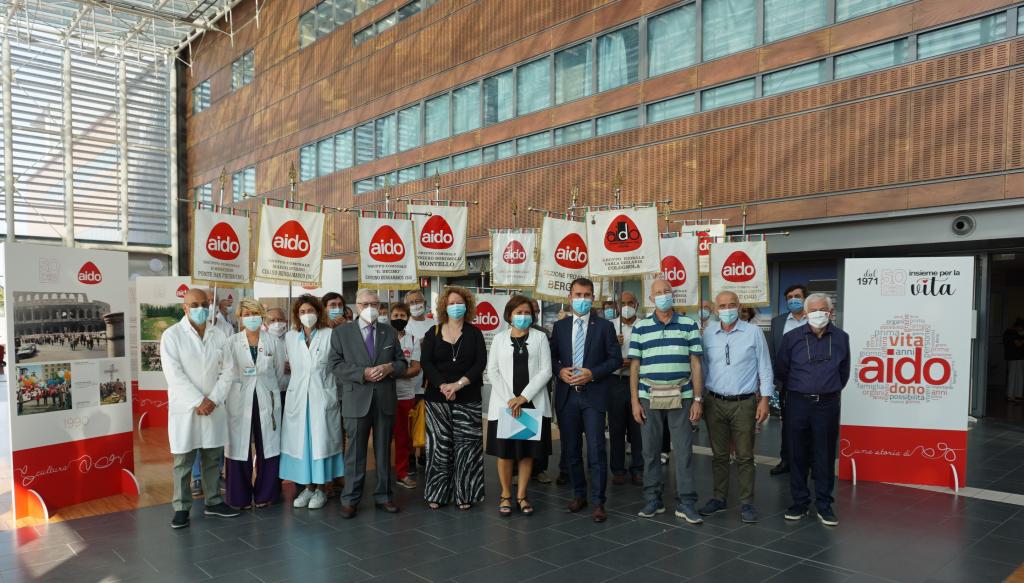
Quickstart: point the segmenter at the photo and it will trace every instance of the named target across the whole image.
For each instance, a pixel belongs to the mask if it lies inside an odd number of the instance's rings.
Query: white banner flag
[[[699,241],[698,237],[690,235],[680,235],[661,239],[660,246],[662,256],[661,263],[661,273],[664,277],[673,287],[673,303],[674,307],[690,309],[700,305],[700,283],[698,263],[698,249]],[[646,275],[644,279],[644,292],[643,305],[652,307],[649,298],[651,294],[651,288],[656,275]]]
[[[689,234],[696,235],[699,239],[699,263],[700,275],[710,275],[710,270],[709,261],[711,244],[717,241],[724,241],[725,231],[725,227],[724,223],[715,223],[713,224],[689,225],[684,225],[680,231],[684,234]]]
[[[658,223],[657,210],[654,206],[634,209],[605,210],[588,212],[585,221],[587,227],[588,241],[590,253],[590,274],[595,277],[634,277],[658,272],[660,257],[658,242]]]
[[[261,211],[258,249],[256,268],[256,278],[266,281],[288,281],[300,284],[319,284],[321,280],[321,272],[324,250],[323,240],[324,236],[325,215],[321,213],[275,207],[264,205]]]
[[[556,301],[564,301],[568,296],[571,282],[580,277],[589,277],[588,261],[589,255],[586,240],[586,226],[583,222],[545,217],[542,229],[536,291],[536,295]]]
[[[197,209],[194,214],[194,221],[192,251],[192,281],[214,284],[235,285],[247,285],[251,282],[250,271],[250,260],[249,221],[248,217],[215,212],[211,210]]]
[[[416,270],[416,255],[413,242],[414,232],[413,221],[406,219],[389,219],[362,217],[359,220],[359,278],[360,286],[374,289],[416,289],[419,285]]]
[[[491,230],[491,286],[509,288],[531,288],[536,285],[537,269],[536,255],[537,247],[537,231],[533,229],[520,229],[516,230]]]
[[[476,316],[472,322],[483,334],[488,351],[496,334],[508,328],[508,324],[503,318],[504,313],[508,300],[511,296],[494,294],[476,294]]]
[[[710,248],[710,291],[712,298],[721,291],[729,290],[736,293],[741,303],[747,307],[766,306],[770,304],[766,245],[765,241],[731,242],[713,243]]]
[[[415,225],[417,272],[421,275],[449,276],[466,274],[467,207],[463,206],[444,206],[408,205],[408,210],[411,214]]]

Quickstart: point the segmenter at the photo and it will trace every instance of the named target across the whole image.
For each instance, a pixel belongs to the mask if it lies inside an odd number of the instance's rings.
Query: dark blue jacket
[[[592,406],[599,411],[607,411],[607,378],[616,370],[622,366],[621,349],[618,343],[615,329],[609,321],[591,314],[589,318],[583,357],[583,368],[591,370],[594,380],[585,387],[584,396]],[[550,341],[552,368],[553,375],[556,380],[555,399],[556,410],[561,409],[567,400],[572,388],[559,378],[562,369],[573,367],[572,329],[574,321],[574,316],[568,316],[554,323]]]

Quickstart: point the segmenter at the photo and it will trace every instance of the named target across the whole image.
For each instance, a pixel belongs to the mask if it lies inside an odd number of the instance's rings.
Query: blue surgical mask
[[[525,330],[529,328],[532,323],[532,316],[528,314],[513,314],[512,317],[512,325],[516,328],[521,330]]]
[[[738,308],[729,308],[725,309],[719,309],[718,314],[719,320],[726,325],[731,325],[736,322],[738,318],[739,312]]]
[[[802,298],[798,298],[794,297],[787,300],[787,307],[790,312],[795,313],[802,311],[804,306],[804,302]]]
[[[662,294],[654,297],[655,305],[657,309],[662,311],[666,311],[671,309],[673,305],[673,296],[670,292],[669,294]]]
[[[196,325],[200,326],[205,325],[209,317],[211,311],[206,307],[189,307],[189,317]]]
[[[700,317],[702,320],[706,320],[710,318],[711,313],[709,309],[703,307],[700,311]]]
[[[255,331],[259,330],[262,325],[263,321],[262,317],[258,316],[247,316],[242,318],[243,325],[247,330],[251,331]]]
[[[590,311],[594,302],[590,299],[582,298],[572,298],[572,307],[574,311],[578,314],[582,315],[590,312]]]
[[[456,320],[460,319],[464,317],[466,313],[466,304],[452,304],[447,306],[446,311],[450,319]]]
[[[611,308],[607,308],[605,309],[604,310],[604,317],[609,320],[615,318],[615,310]]]
[[[333,320],[341,317],[345,314],[344,308],[338,307],[336,308],[330,308],[328,311],[328,315],[329,319]]]

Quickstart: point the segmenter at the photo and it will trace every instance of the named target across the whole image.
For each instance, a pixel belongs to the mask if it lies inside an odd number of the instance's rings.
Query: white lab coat
[[[497,421],[501,410],[507,407],[508,401],[515,397],[513,386],[513,353],[510,330],[506,330],[494,335],[488,357],[487,374],[491,384],[491,390],[488,406],[488,420]],[[531,328],[527,337],[528,364],[530,377],[529,383],[523,390],[521,395],[525,398],[545,417],[551,417],[550,401],[547,389],[547,384],[552,375],[550,348],[548,337],[541,331]]]
[[[329,365],[331,328],[324,328],[317,331],[308,349],[302,332],[293,330],[286,333],[285,342],[291,374],[282,424],[281,453],[302,459],[304,450],[307,404],[308,398],[310,417],[311,448],[314,459],[325,459],[342,452],[341,412],[334,376]]]
[[[284,343],[265,331],[259,334],[258,357],[254,367],[246,333],[240,332],[230,338],[227,349],[227,353],[232,364],[233,385],[226,402],[226,409],[228,414],[229,442],[224,455],[229,459],[243,461],[248,460],[250,450],[253,401],[254,397],[258,399],[261,434],[264,458],[279,456],[282,419],[280,391],[283,387],[285,355]],[[246,375],[245,370],[255,367],[255,375]]]
[[[186,316],[162,333],[160,349],[162,368],[168,384],[168,427],[169,443],[172,454],[184,454],[199,448],[213,448],[226,446],[228,442],[228,428],[227,415],[224,404],[232,385],[231,361],[225,357],[225,348],[229,340],[219,329],[207,326],[202,339]],[[196,415],[195,408],[202,403],[204,398],[208,398],[217,406],[209,416]]]

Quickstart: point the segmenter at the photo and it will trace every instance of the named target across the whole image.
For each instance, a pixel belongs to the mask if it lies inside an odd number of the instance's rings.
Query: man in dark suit
[[[594,283],[588,279],[580,278],[571,283],[569,298],[572,305],[572,315],[554,323],[550,344],[552,367],[556,377],[555,404],[558,415],[562,446],[565,452],[574,498],[567,508],[571,512],[578,512],[587,506],[587,486],[582,463],[582,435],[586,436],[588,464],[590,469],[590,502],[594,504],[593,517],[594,522],[604,522],[607,516],[604,507],[607,482],[607,458],[604,432],[608,398],[607,378],[623,364],[614,328],[609,321],[595,317],[591,312],[594,295]]]
[[[330,363],[341,398],[344,430],[349,437],[348,449],[345,453],[346,481],[341,497],[341,516],[346,519],[354,517],[361,498],[365,474],[369,435],[373,430],[377,479],[374,497],[377,509],[394,514],[400,510],[392,501],[390,446],[397,405],[395,379],[403,375],[407,367],[394,328],[378,323],[379,299],[375,292],[365,289],[357,291],[356,306],[359,316],[357,320],[334,328],[332,332]]]
[[[789,464],[785,428],[786,422],[785,410],[786,388],[779,376],[777,364],[777,352],[782,343],[783,336],[789,331],[807,323],[807,318],[804,307],[804,301],[808,294],[807,288],[803,285],[797,284],[788,287],[785,291],[786,311],[772,319],[769,337],[769,350],[775,376],[776,387],[779,393],[779,401],[782,439],[780,449],[780,463],[770,470],[770,475],[774,476],[789,473]]]

